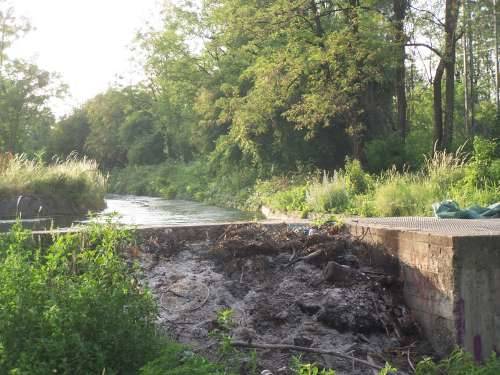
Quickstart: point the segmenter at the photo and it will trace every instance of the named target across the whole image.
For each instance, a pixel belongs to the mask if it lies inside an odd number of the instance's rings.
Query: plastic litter
[[[435,216],[439,218],[446,219],[477,219],[500,218],[500,202],[491,205],[487,207],[482,207],[478,205],[474,205],[465,209],[461,209],[458,204],[454,201],[450,200],[446,200],[446,201],[435,203],[432,205]]]

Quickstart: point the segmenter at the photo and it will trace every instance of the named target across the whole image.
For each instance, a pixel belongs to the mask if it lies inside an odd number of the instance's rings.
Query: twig
[[[187,296],[180,294],[176,292],[171,289],[168,289],[163,293],[162,294],[172,293],[174,296],[186,299],[188,298]]]
[[[408,348],[407,353],[407,357],[408,363],[413,372],[417,371],[416,370],[411,360],[410,355],[410,351]]]
[[[381,370],[383,367],[377,365],[361,359],[348,355],[335,351],[310,348],[292,345],[272,344],[259,344],[236,341],[232,341],[231,345],[237,347],[255,348],[260,349],[283,350],[289,350],[322,354],[335,356],[344,359],[363,364],[364,365],[377,370]]]
[[[301,261],[304,261],[313,259],[318,257],[325,253],[325,251],[324,249],[320,249],[320,250],[315,251],[305,256],[299,257],[285,265],[284,268],[287,268]]]
[[[185,310],[183,311],[187,312],[191,312],[199,309],[205,305],[209,299],[210,295],[210,289],[206,284],[202,284],[206,287],[207,291],[207,293],[206,297],[203,302],[202,302],[197,306],[196,307]]]

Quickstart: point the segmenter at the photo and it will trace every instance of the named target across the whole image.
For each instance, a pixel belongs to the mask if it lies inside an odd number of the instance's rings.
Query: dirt
[[[233,324],[228,333],[233,341],[261,344],[282,344],[335,351],[383,366],[387,360],[403,371],[407,370],[425,344],[409,311],[402,301],[401,285],[395,277],[372,265],[369,247],[334,228],[315,230],[301,229],[276,231],[255,224],[244,227],[230,227],[216,241],[180,242],[170,235],[146,239],[133,254],[139,258],[144,270],[145,281],[158,299],[160,306],[159,324],[175,339],[192,346],[193,350],[214,359],[219,358],[219,342],[213,333],[223,330],[217,319],[218,312],[231,308]],[[257,359],[259,372],[265,369],[274,374],[291,374],[290,366],[292,359],[298,352],[259,349]],[[366,366],[329,355],[302,353],[302,361],[336,369],[337,374],[366,374],[371,372]],[[248,373],[249,360],[243,355],[241,361],[241,373]]]

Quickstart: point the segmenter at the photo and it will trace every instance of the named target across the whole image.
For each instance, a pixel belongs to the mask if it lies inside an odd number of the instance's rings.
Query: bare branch
[[[412,47],[410,46],[417,47],[423,47],[427,48],[436,54],[437,56],[442,57],[442,53],[440,51],[433,47],[425,43],[408,43],[404,45],[407,46]]]

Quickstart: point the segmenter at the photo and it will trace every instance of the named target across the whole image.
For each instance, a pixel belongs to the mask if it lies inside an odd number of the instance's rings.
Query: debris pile
[[[150,251],[142,253],[141,257],[147,280],[161,304],[160,322],[175,339],[193,346],[203,354],[217,356],[217,343],[211,332],[218,327],[217,313],[231,308],[234,323],[230,333],[233,343],[240,347],[259,348],[258,365],[274,374],[288,374],[292,357],[303,351],[302,361],[317,363],[321,366],[335,368],[338,374],[367,374],[367,367],[382,367],[387,360],[402,369],[411,367],[412,358],[422,341],[417,327],[402,300],[401,286],[396,277],[374,266],[370,255],[371,249],[359,241],[333,227],[316,230],[298,227],[281,230],[254,224],[245,226],[229,226],[217,240],[186,243],[175,251],[170,246],[168,251]]]

